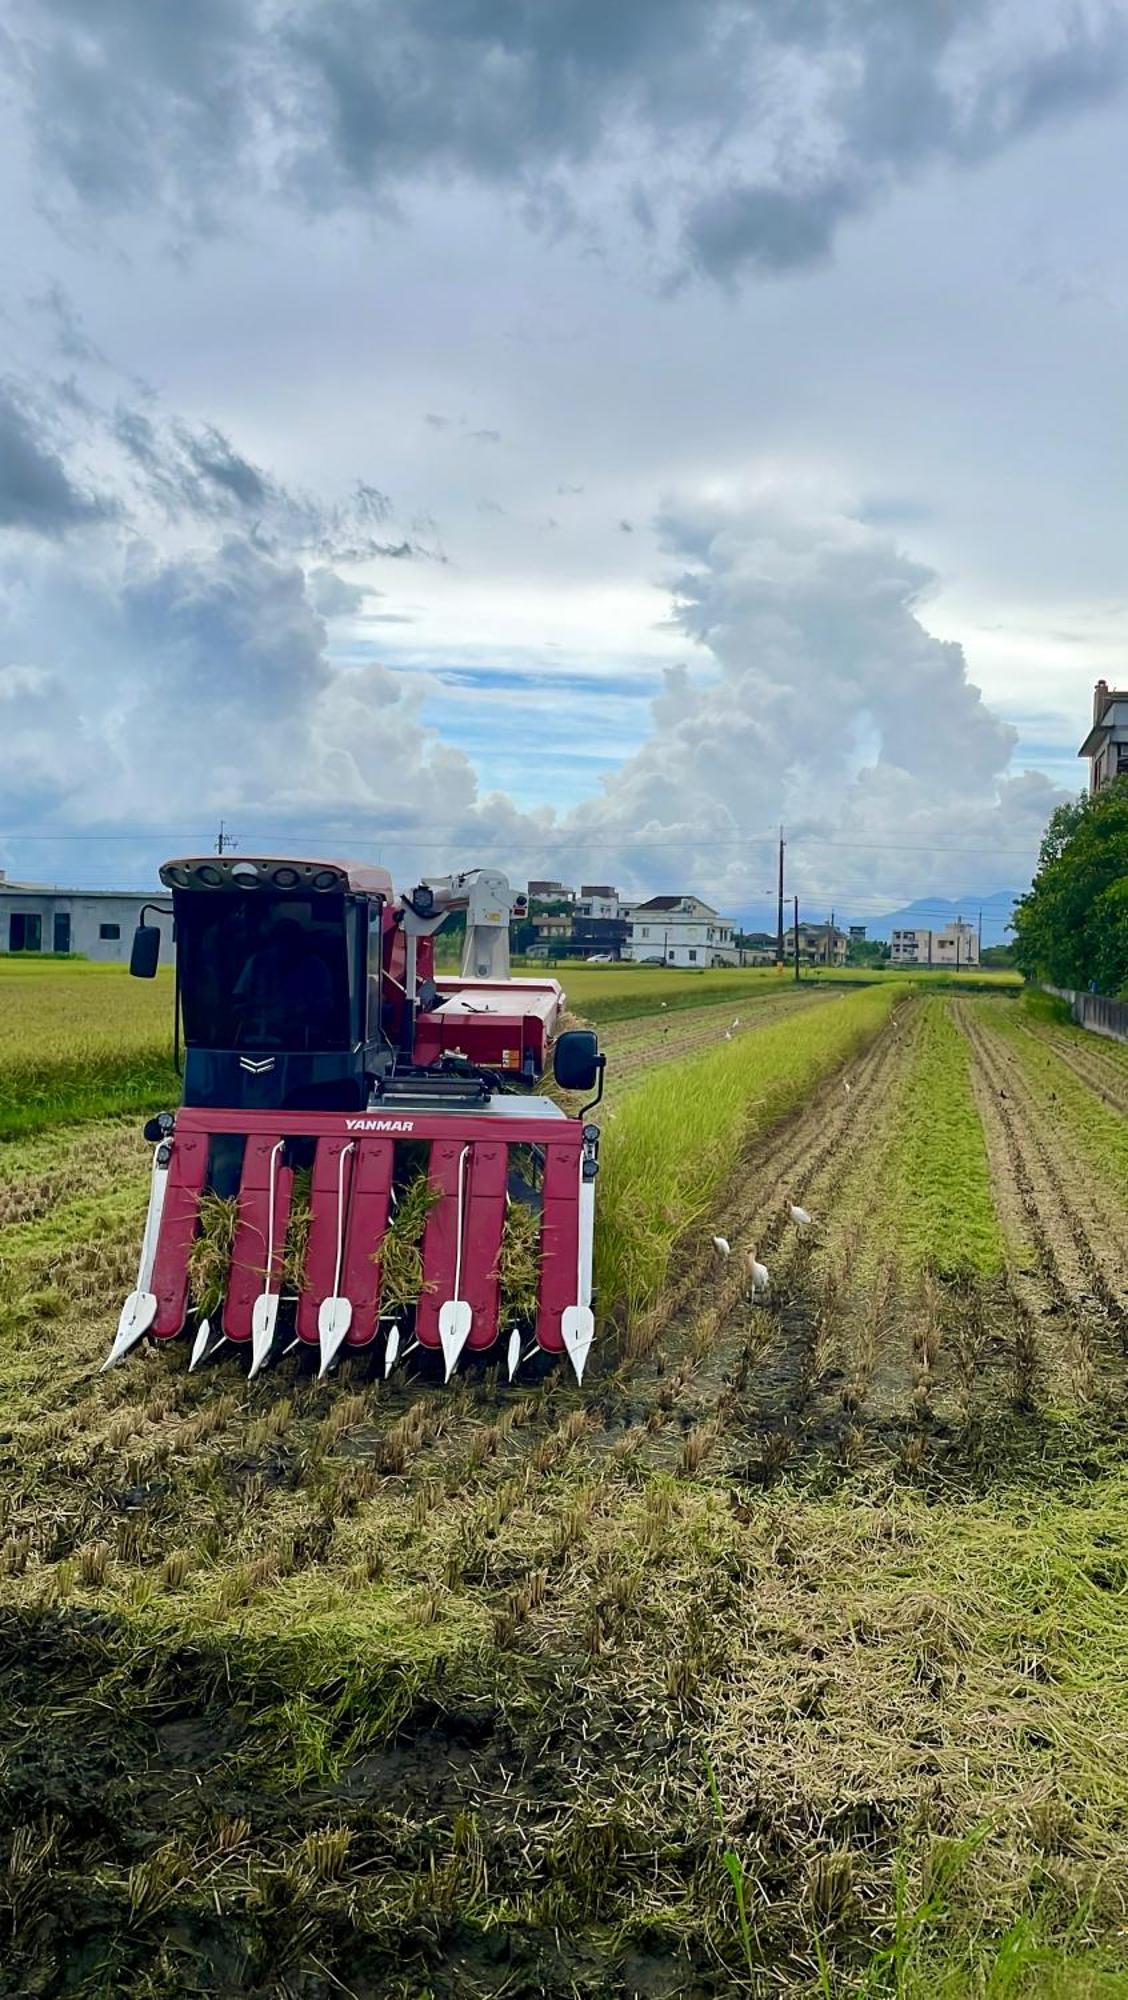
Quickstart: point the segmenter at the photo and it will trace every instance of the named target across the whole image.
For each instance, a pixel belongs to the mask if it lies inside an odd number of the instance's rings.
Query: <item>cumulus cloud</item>
[[[105,0],[94,15],[75,0],[15,0],[12,30],[16,83],[42,171],[79,201],[107,213],[158,207],[180,227],[217,230],[229,220],[233,187],[325,209],[362,206],[384,215],[417,182],[463,176],[515,193],[525,214],[557,228],[598,209],[615,183],[623,219],[680,267],[726,281],[743,272],[777,273],[824,259],[844,221],[935,160],[967,165],[1122,88],[1128,56],[1128,27],[1118,0],[1067,8],[1056,0],[945,0],[939,5],[778,0],[619,0],[614,8],[504,0],[383,0],[377,32],[364,0],[299,0],[281,12],[273,0],[200,0],[191,8],[156,8],[141,0]]]
[[[985,705],[959,645],[933,637],[921,618],[935,578],[884,533],[806,493],[768,491],[741,503],[685,502],[668,506],[659,524],[666,547],[682,566],[673,583],[674,620],[694,648],[693,662],[667,670],[648,739],[604,784],[581,818],[590,838],[644,857],[648,879],[711,881],[721,895],[740,904],[762,888],[770,831],[783,820],[795,846],[795,885],[825,894],[829,883],[858,893],[916,887],[952,890],[977,871],[1003,882],[1022,878],[1057,794],[1043,776],[1009,771],[1017,733]],[[748,841],[758,833],[764,846],[751,854]]]

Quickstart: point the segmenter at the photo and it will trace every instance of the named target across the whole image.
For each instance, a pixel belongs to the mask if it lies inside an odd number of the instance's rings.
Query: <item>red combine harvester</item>
[[[529,1353],[567,1353],[580,1380],[593,1339],[592,1254],[599,1128],[586,1120],[602,1094],[604,1059],[590,1030],[559,1031],[565,997],[556,980],[509,978],[509,918],[524,907],[501,874],[480,870],[423,883],[398,899],[386,870],[358,863],[222,856],[171,860],[159,872],[172,898],[176,945],[176,1040],[184,1032],[183,1106],[145,1125],[155,1149],[151,1195],[136,1287],[124,1304],[106,1367],[116,1364],[143,1338],[163,1342],[194,1326],[193,1369],[225,1343],[250,1356],[250,1375],[290,1349],[316,1350],[321,1373],[385,1335],[384,1372],[413,1348],[435,1352],[448,1380],[462,1353],[490,1350],[504,1330],[510,1380]],[[432,937],[456,909],[468,917],[462,976],[435,978]],[[129,967],[137,977],[155,975],[162,935],[145,908]],[[576,1118],[535,1091],[550,1056],[561,1089],[597,1094]],[[197,1286],[200,1248],[217,1213],[225,1268]]]

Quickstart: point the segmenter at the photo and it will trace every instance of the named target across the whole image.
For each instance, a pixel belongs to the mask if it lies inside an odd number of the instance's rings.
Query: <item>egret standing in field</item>
[[[811,1225],[814,1219],[810,1213],[803,1207],[793,1203],[788,1203],[788,1211],[791,1219],[801,1231]]]
[[[755,1296],[766,1294],[770,1285],[770,1276],[767,1267],[757,1259],[755,1250],[750,1248],[747,1253],[747,1268],[753,1291]]]
[[[731,1246],[728,1240],[723,1236],[717,1235],[712,1238],[713,1245],[719,1254],[726,1258],[731,1254]]]

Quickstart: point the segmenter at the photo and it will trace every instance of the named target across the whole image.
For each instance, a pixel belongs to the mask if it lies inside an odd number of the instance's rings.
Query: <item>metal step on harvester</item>
[[[592,1260],[599,1129],[586,1117],[602,1095],[604,1060],[593,1031],[561,1028],[566,997],[556,980],[509,977],[509,920],[525,906],[498,872],[481,870],[425,882],[398,898],[383,868],[347,862],[215,855],[169,861],[160,871],[175,921],[175,1048],[184,1043],[182,1105],[145,1125],[154,1149],[151,1192],[136,1285],[124,1304],[105,1368],[117,1364],[143,1339],[161,1343],[192,1331],[191,1368],[222,1349],[247,1356],[251,1375],[290,1350],[314,1350],[321,1373],[382,1338],[385,1373],[407,1352],[432,1350],[448,1381],[462,1355],[490,1350],[504,1334],[509,1379],[532,1353],[566,1354],[581,1380],[594,1337]],[[466,910],[464,965],[458,978],[435,978],[433,937],[453,910]],[[162,934],[145,907],[132,944],[131,973],[155,976]],[[560,1089],[596,1096],[574,1117],[536,1090],[550,1059]]]

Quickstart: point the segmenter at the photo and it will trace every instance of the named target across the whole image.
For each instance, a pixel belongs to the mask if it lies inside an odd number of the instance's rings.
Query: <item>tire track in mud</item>
[[[789,1170],[798,1187],[800,1202],[815,1214],[816,1226],[799,1234],[785,1220],[774,1266],[781,1298],[776,1337],[754,1369],[754,1395],[741,1409],[741,1425],[774,1434],[767,1453],[769,1463],[780,1438],[824,1446],[843,1432],[863,1408],[874,1419],[873,1393],[880,1363],[882,1405],[903,1420],[898,1400],[911,1389],[907,1333],[902,1358],[896,1342],[904,1331],[888,1273],[879,1268],[859,1279],[854,1268],[868,1229],[860,1214],[831,1251],[836,1215],[853,1191],[867,1156],[881,1153],[884,1131],[895,1116],[899,1087],[913,1057],[918,1014],[911,1002],[898,1008],[878,1042],[848,1077],[837,1079],[844,1094],[820,1135],[786,1166],[777,1186],[784,1186]],[[857,1374],[858,1405],[847,1408],[851,1375]],[[862,1367],[858,1356],[868,1343],[869,1363]]]
[[[1038,1364],[1051,1378],[1085,1373],[1086,1357],[1102,1355],[1106,1366],[1120,1376],[1128,1334],[1123,1257],[1111,1254],[1105,1203],[1093,1200],[1092,1178],[1078,1161],[1069,1163],[1086,1200],[1081,1205],[1071,1196],[1046,1131],[1046,1121],[1019,1063],[989,1026],[970,1009],[957,1002],[956,1013],[969,1042],[991,1166],[1005,1219],[1018,1217],[1037,1254],[1038,1276],[1032,1278],[1011,1255],[1008,1275],[1019,1306],[1035,1330]],[[1073,1360],[1047,1349],[1047,1320],[1064,1316]],[[1012,1244],[1018,1232],[1006,1231]]]
[[[985,1036],[972,1014],[957,1005],[953,1011],[972,1052],[971,1082],[986,1144],[993,1192],[1007,1248],[1007,1280],[1020,1322],[1015,1337],[1026,1340],[1029,1392],[1034,1398],[1045,1385],[1075,1387],[1076,1354],[1073,1367],[1046,1341],[1045,1316],[1078,1313],[1089,1278],[1068,1220],[1062,1213],[1057,1195],[1027,1134],[1013,1116]],[[1032,1271],[1021,1253],[1027,1243],[1036,1255]]]
[[[722,1422],[739,1407],[741,1424],[781,1430],[794,1420],[817,1389],[819,1324],[809,1298],[807,1276],[836,1187],[879,1123],[890,1097],[889,1086],[909,1047],[908,1002],[901,1005],[865,1049],[830,1074],[797,1109],[755,1142],[741,1169],[731,1199],[717,1208],[717,1225],[733,1243],[733,1256],[723,1262],[699,1253],[671,1290],[648,1330],[648,1352],[661,1345],[663,1370],[678,1356],[676,1404],[681,1415],[691,1407],[699,1419],[716,1410]],[[773,1295],[767,1304],[752,1301],[744,1263],[748,1243],[771,1268]],[[812,1208],[817,1224],[800,1231],[787,1214],[790,1201]],[[699,1294],[708,1285],[708,1301],[702,1306]],[[749,1383],[754,1381],[754,1401],[747,1402]]]

